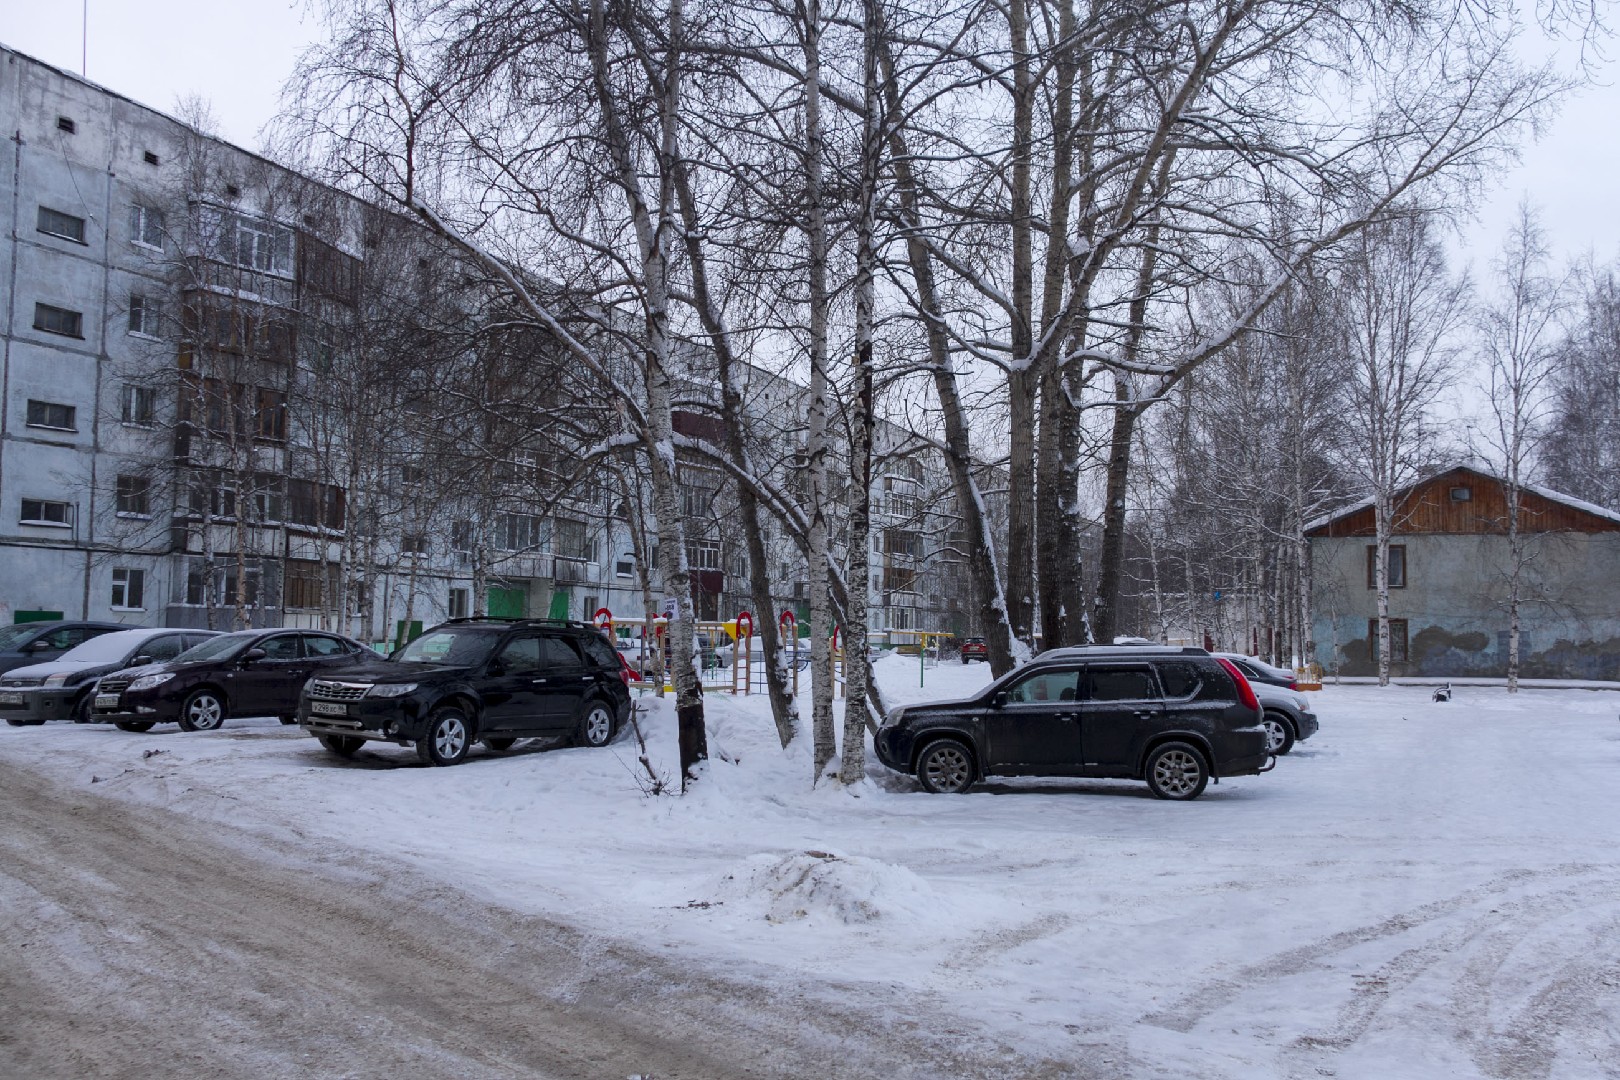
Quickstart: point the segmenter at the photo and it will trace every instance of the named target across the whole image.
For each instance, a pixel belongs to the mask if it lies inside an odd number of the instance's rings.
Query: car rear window
[[[578,640],[587,656],[601,666],[616,670],[619,666],[618,655],[614,650],[605,640],[595,637],[585,637]]]
[[[581,658],[568,641],[557,637],[541,637],[540,642],[540,663],[543,668],[576,667],[581,664]]]
[[[1193,697],[1199,690],[1202,684],[1198,668],[1195,664],[1185,661],[1171,661],[1157,663],[1158,675],[1164,690],[1165,697],[1169,699],[1183,699]]]

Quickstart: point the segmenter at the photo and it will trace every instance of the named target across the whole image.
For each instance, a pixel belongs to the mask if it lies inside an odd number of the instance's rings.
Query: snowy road
[[[146,1032],[149,1061],[171,1052],[236,1063],[219,1075],[356,1075],[805,1076],[821,1061],[828,1076],[1452,1080],[1582,1080],[1620,1077],[1620,693],[1459,688],[1453,703],[1433,704],[1424,688],[1331,687],[1315,697],[1324,728],[1269,774],[1223,782],[1194,804],[1161,804],[1128,782],[999,781],[958,797],[930,797],[889,773],[853,793],[809,787],[805,747],[780,751],[763,701],[709,697],[713,763],[692,795],[649,799],[638,789],[631,746],[479,754],[455,770],[420,768],[409,750],[372,746],[346,764],[273,720],[233,721],[220,733],[140,735],[64,724],[0,731],[0,928],[5,934],[3,999],[54,1001],[19,1020],[0,1009],[0,1069],[17,1048],[121,1047],[124,1031]],[[971,689],[987,676],[982,666],[932,669],[921,692],[915,666],[885,662],[886,693],[894,701]],[[413,985],[443,969],[453,1016],[423,1015]],[[654,760],[673,771],[672,719],[656,708],[649,722]],[[185,972],[214,964],[243,978],[189,993]],[[156,846],[133,883],[114,871],[147,841]],[[314,956],[258,976],[256,965],[283,949]],[[57,837],[70,819],[90,820],[106,841]],[[471,903],[502,911],[484,923],[458,913]],[[478,997],[482,965],[493,965],[496,989]],[[42,946],[66,961],[16,959]],[[599,1058],[552,1058],[554,1045]],[[239,891],[272,906],[257,916]],[[119,987],[151,979],[134,999]]]

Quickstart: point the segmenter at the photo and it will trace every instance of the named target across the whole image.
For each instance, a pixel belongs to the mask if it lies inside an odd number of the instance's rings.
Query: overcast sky
[[[78,72],[84,58],[89,79],[154,108],[171,112],[180,98],[195,94],[209,100],[226,139],[257,150],[260,130],[276,111],[279,91],[299,52],[321,31],[302,3],[283,0],[88,0],[89,33],[81,39],[81,0],[66,0],[60,7],[42,0],[9,0],[10,10],[0,25],[0,41],[50,63]],[[1604,261],[1620,258],[1620,91],[1620,65],[1610,63],[1599,70],[1601,83],[1570,101],[1539,143],[1524,148],[1524,164],[1506,173],[1481,209],[1478,222],[1466,227],[1457,254],[1482,272],[1522,197],[1538,206],[1555,252],[1568,259],[1591,251]]]

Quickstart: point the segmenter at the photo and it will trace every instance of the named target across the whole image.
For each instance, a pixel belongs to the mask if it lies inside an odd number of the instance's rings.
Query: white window
[[[542,549],[542,519],[536,516],[519,514],[502,514],[498,520],[497,537],[497,545],[502,551],[537,551]]]
[[[153,337],[159,337],[161,332],[161,309],[158,299],[137,294],[131,294],[129,301],[128,333]]]
[[[116,609],[143,609],[144,570],[134,568],[112,568],[112,581],[111,606]]]
[[[121,389],[121,423],[148,428],[154,424],[155,408],[155,389],[126,383]]]
[[[69,431],[76,431],[76,408],[69,405],[28,399],[26,420],[27,426]]]
[[[159,211],[148,206],[136,205],[131,207],[131,235],[134,243],[161,250],[164,230],[164,215]]]
[[[700,570],[719,570],[721,563],[721,546],[718,540],[697,540],[688,543],[687,553],[690,568]]]
[[[150,510],[151,483],[148,477],[137,475],[119,475],[116,479],[117,491],[116,503],[118,516],[150,517]]]
[[[448,611],[448,618],[467,618],[470,614],[470,589],[461,587],[450,588]]]
[[[81,244],[85,243],[85,219],[45,207],[38,207],[37,228],[39,232],[73,241]]]
[[[20,524],[58,527],[71,527],[73,523],[73,504],[67,502],[30,499],[24,498],[21,502]]]
[[[559,557],[583,561],[595,561],[595,546],[588,535],[586,522],[560,518],[555,521],[554,550]]]

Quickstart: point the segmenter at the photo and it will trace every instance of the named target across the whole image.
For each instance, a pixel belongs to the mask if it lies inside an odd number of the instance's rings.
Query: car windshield
[[[120,662],[141,642],[153,635],[143,631],[115,632],[93,638],[64,653],[59,659],[66,662],[111,663]]]
[[[253,635],[225,634],[205,641],[180,654],[171,662],[180,663],[213,660],[226,658],[241,650],[253,639]]]
[[[487,659],[499,638],[498,634],[489,631],[465,628],[432,630],[393,654],[390,659],[397,662],[411,662],[469,666],[479,664]]]
[[[37,628],[33,625],[25,623],[10,626],[0,629],[0,651],[9,650],[15,647]]]

